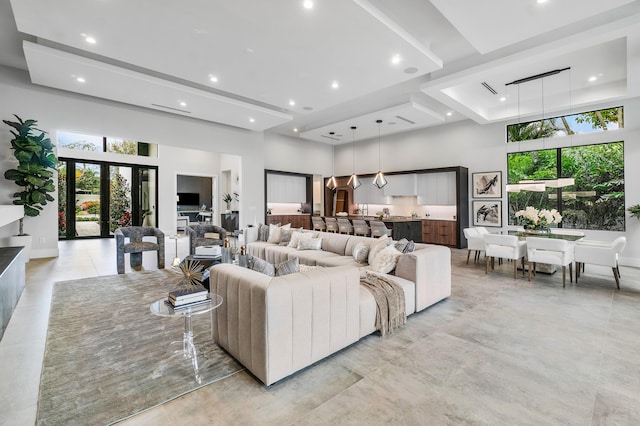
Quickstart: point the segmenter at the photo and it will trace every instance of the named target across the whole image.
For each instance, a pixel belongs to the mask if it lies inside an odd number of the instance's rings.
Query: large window
[[[142,156],[157,157],[157,144],[141,142],[119,138],[98,136],[88,135],[62,131],[57,131],[57,138],[58,146],[69,149],[99,152],[109,152],[129,155]]]
[[[585,112],[522,123],[507,125],[507,142],[514,142],[544,138],[548,138],[579,134],[607,131],[622,128],[624,127],[624,116],[622,106],[600,110]]]
[[[513,153],[508,154],[508,184],[516,184],[525,180],[539,181],[560,178],[575,178],[575,184],[570,186],[555,188],[549,186],[535,190],[521,190],[508,193],[509,209],[509,224],[516,225],[515,212],[529,206],[548,209],[555,208],[561,212],[563,219],[560,226],[566,228],[618,231],[625,231],[624,172],[624,142],[612,143]]]

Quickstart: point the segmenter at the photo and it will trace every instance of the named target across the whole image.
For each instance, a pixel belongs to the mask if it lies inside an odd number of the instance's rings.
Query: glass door
[[[89,161],[66,158],[60,158],[58,168],[58,226],[60,239],[91,238],[106,238],[112,236],[117,228],[127,226],[157,226],[157,168],[155,167]]]

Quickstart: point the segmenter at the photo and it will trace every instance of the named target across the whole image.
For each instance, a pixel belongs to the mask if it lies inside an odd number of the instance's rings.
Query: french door
[[[59,202],[58,223],[60,239],[93,238],[109,238],[118,227],[136,225],[157,226],[157,167],[81,160],[68,158],[60,158],[58,168],[58,198]]]

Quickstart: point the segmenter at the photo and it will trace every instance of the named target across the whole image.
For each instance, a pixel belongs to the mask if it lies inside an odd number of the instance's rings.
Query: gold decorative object
[[[180,268],[183,273],[185,277],[185,284],[194,285],[200,285],[202,282],[203,270],[203,266],[199,261],[186,259],[180,264]]]

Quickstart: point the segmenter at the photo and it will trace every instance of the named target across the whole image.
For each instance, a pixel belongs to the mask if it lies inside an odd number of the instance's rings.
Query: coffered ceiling
[[[231,2],[199,0],[178,3],[147,0],[60,0],[52,3],[35,0],[0,0],[0,64],[26,69],[35,84],[255,131],[268,131],[328,143],[352,142],[351,126],[357,126],[356,140],[379,136],[377,118],[384,121],[383,135],[470,118],[482,124],[618,100],[640,95],[640,1],[620,0],[519,0],[405,0],[394,2],[379,0],[235,0]],[[509,82],[553,69],[571,69],[535,82],[508,86]],[[330,133],[349,137],[329,138]]]

